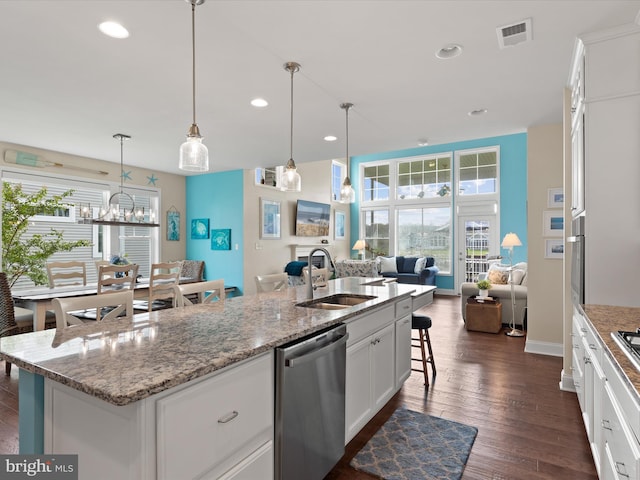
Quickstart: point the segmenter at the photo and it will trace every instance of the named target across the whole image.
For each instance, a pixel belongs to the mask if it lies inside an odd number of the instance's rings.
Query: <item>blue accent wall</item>
[[[230,171],[186,177],[186,223],[187,229],[186,259],[205,260],[205,279],[210,280],[223,278],[226,286],[236,286],[242,294],[243,282],[243,251],[244,229],[243,225],[244,213],[243,198],[244,194],[242,169]],[[191,220],[201,218],[209,219],[211,229],[231,229],[231,250],[211,250],[211,239],[191,239]]]
[[[374,154],[355,156],[351,158],[350,177],[353,185],[360,185],[360,171],[359,167],[360,163],[439,153],[456,151],[489,147],[500,146],[500,240],[509,232],[515,232],[522,241],[523,246],[514,249],[514,263],[527,260],[527,133],[516,134],[420,147]],[[355,242],[359,235],[359,202],[355,201],[351,206],[350,238]],[[453,275],[439,275],[437,279],[437,286],[446,289],[455,289]],[[502,256],[506,255],[506,251],[501,251]],[[455,265],[454,257],[451,264]]]

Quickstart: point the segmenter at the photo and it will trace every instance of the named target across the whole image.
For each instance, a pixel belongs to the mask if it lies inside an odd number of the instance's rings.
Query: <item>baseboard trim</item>
[[[532,341],[527,338],[525,345],[525,352],[530,353],[541,354],[551,356],[562,357],[564,356],[563,347],[562,343],[556,343],[536,341]]]
[[[566,374],[564,368],[561,373],[561,377],[559,385],[560,390],[564,391],[575,392],[576,392],[574,383],[572,375],[570,375]]]

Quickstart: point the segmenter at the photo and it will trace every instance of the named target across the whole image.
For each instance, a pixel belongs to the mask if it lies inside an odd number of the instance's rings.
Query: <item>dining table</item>
[[[47,312],[53,310],[53,299],[58,298],[62,298],[77,297],[97,294],[97,282],[85,285],[74,285],[51,287],[38,287],[25,290],[12,292],[12,296],[16,304],[24,308],[29,309],[34,311],[33,324],[34,331],[45,330],[45,325]],[[147,299],[149,294],[149,278],[141,278],[135,283],[134,292],[134,299],[141,300]],[[192,278],[180,278],[180,283],[190,283],[196,281]]]

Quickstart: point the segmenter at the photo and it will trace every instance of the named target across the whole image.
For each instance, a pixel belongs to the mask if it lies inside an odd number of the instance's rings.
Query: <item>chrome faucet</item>
[[[312,264],[312,257],[315,252],[319,251],[323,252],[327,259],[330,267],[335,271],[335,268],[329,252],[325,248],[321,247],[315,247],[309,252],[307,266],[309,273],[309,279],[307,287],[307,299],[313,299],[313,292],[318,286],[313,284]]]

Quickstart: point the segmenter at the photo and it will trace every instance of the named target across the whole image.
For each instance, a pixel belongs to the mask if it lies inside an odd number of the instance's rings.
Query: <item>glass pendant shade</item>
[[[340,108],[344,109],[346,114],[346,163],[347,173],[342,185],[340,192],[340,203],[355,203],[355,191],[352,186],[350,179],[349,172],[349,165],[350,161],[349,152],[349,118],[348,120],[349,109],[353,107],[353,103],[341,103]]]
[[[282,177],[281,187],[283,191],[290,192],[301,192],[301,177],[296,168],[295,163],[292,158],[288,162]]]
[[[191,135],[193,128],[192,128],[187,136],[186,141],[180,146],[179,168],[183,170],[200,172],[209,170],[208,148],[202,143],[202,137],[198,135]]]

